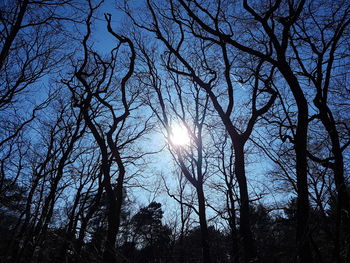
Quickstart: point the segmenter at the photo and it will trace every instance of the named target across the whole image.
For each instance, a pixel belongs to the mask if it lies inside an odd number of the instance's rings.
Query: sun
[[[171,143],[178,146],[184,146],[189,145],[190,141],[190,137],[186,127],[182,125],[178,124],[176,124],[171,128],[171,132],[170,139]]]

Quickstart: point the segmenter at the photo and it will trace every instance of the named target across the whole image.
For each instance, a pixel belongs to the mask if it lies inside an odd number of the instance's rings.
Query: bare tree
[[[177,25],[180,31],[180,40],[177,44],[173,44],[164,36],[159,17],[149,0],[148,5],[154,21],[148,30],[155,33],[160,40],[164,42],[169,51],[183,64],[187,72],[178,69],[174,71],[190,76],[202,86],[208,93],[214,105],[225,125],[234,143],[236,162],[235,170],[240,187],[242,207],[241,212],[242,223],[241,228],[245,245],[245,254],[248,260],[255,257],[256,253],[249,228],[248,199],[244,166],[243,152],[244,145],[249,136],[258,116],[266,112],[276,96],[271,97],[271,101],[259,110],[253,107],[252,117],[245,132],[240,134],[232,124],[230,117],[233,107],[232,79],[230,79],[231,65],[228,55],[228,48],[232,48],[255,57],[264,62],[270,63],[273,67],[277,68],[290,88],[295,100],[298,110],[297,125],[295,139],[296,165],[298,197],[298,216],[297,233],[298,253],[300,262],[311,262],[312,258],[308,238],[308,228],[307,224],[309,216],[309,205],[307,181],[307,150],[308,104],[300,83],[287,56],[289,33],[292,27],[299,18],[305,4],[305,0],[294,4],[291,0],[287,6],[282,5],[282,1],[269,2],[266,6],[258,2],[252,7],[247,0],[242,1],[243,8],[221,1],[209,4],[196,1],[190,1],[178,0],[182,10],[176,9],[178,5],[171,1],[171,15],[167,16]],[[187,28],[192,35],[204,42],[208,41],[220,47],[225,65],[229,102],[226,110],[220,105],[211,87],[215,74],[211,81],[203,81],[197,76],[195,71],[184,57],[180,53],[186,31]],[[246,19],[235,19],[234,15],[228,14],[223,10],[235,9]],[[234,23],[240,24],[243,30],[238,32]],[[254,38],[255,32],[258,37]],[[247,40],[250,46],[246,45]]]
[[[182,0],[180,3],[186,12],[182,11],[179,5],[171,0],[168,5],[162,6],[147,0],[147,5],[151,18],[150,22],[139,21],[131,12],[126,4],[125,10],[136,26],[152,33],[163,43],[166,49],[165,58],[166,67],[169,71],[192,80],[197,85],[207,94],[226,128],[233,143],[235,154],[235,173],[239,184],[241,205],[240,210],[241,223],[240,229],[243,240],[244,253],[246,262],[257,257],[256,250],[250,228],[249,217],[249,198],[245,173],[244,146],[253,130],[254,125],[260,116],[266,113],[275,100],[276,95],[269,83],[274,71],[273,67],[264,79],[259,74],[266,58],[261,58],[261,60],[249,74],[256,77],[253,87],[250,112],[251,116],[247,120],[245,128],[239,127],[232,120],[234,108],[234,88],[233,69],[232,65],[234,58],[231,57],[232,51],[228,42],[221,31],[217,28],[212,30],[217,34],[213,37],[208,36],[205,31],[198,29],[203,25],[196,20],[201,21]],[[266,103],[258,109],[257,98],[259,94],[263,96],[267,94],[272,94]],[[214,26],[217,17],[223,13],[220,4],[216,7],[217,14],[209,17],[214,20]],[[209,11],[203,7],[196,9],[209,15]],[[194,46],[191,52],[185,52],[185,47],[190,49],[190,45]],[[187,42],[188,37],[193,38],[196,42]],[[222,102],[221,98],[224,93],[227,99]],[[217,66],[218,55],[222,65]],[[216,95],[215,88],[220,86]],[[192,64],[196,58],[198,64]],[[242,75],[242,82],[246,81]],[[224,92],[222,88],[221,83],[225,88]],[[251,77],[247,77],[248,82]]]
[[[84,120],[99,148],[101,156],[101,172],[103,176],[102,184],[107,196],[107,217],[108,227],[105,248],[103,258],[104,262],[114,262],[116,237],[120,223],[121,208],[123,203],[123,188],[126,174],[125,161],[122,154],[132,143],[140,138],[148,129],[147,120],[142,126],[127,120],[132,111],[137,109],[140,105],[135,101],[139,93],[127,85],[134,71],[135,55],[134,45],[130,39],[114,32],[111,26],[111,15],[105,15],[108,31],[117,41],[117,46],[111,50],[109,57],[104,58],[91,48],[88,42],[91,35],[91,25],[93,12],[100,6],[101,2],[95,6],[89,1],[90,12],[86,20],[86,33],[82,43],[84,55],[80,65],[75,70],[74,75],[71,80],[65,82],[71,91],[75,106],[81,110]],[[143,157],[142,152],[134,156],[127,156],[127,158],[135,160]],[[127,52],[125,56],[121,55],[122,61],[118,61],[118,52]],[[130,59],[125,59],[128,53]]]
[[[342,1],[335,1],[331,7],[327,1],[316,2],[310,1],[304,10],[302,19],[297,20],[290,35],[290,42],[292,50],[292,55],[297,64],[297,70],[299,74],[309,81],[309,84],[313,86],[313,103],[318,112],[315,116],[322,124],[328,135],[331,144],[330,157],[325,158],[319,157],[315,153],[309,154],[310,159],[324,166],[332,169],[334,174],[334,181],[338,195],[339,209],[338,213],[345,213],[346,215],[341,217],[349,230],[349,219],[350,203],[349,194],[344,174],[344,160],[343,153],[350,143],[348,139],[343,139],[340,131],[342,128],[342,120],[337,120],[335,112],[339,110],[333,107],[333,102],[340,99],[337,94],[341,94],[345,92],[336,82],[344,76],[347,65],[347,55],[345,51],[349,46],[343,41],[348,37],[350,21],[349,11],[350,5]],[[346,255],[349,259],[350,255]]]
[[[209,98],[200,89],[196,84],[188,83],[172,73],[167,74],[171,80],[166,81],[158,74],[155,59],[152,55],[147,53],[145,47],[139,45],[141,56],[147,69],[147,79],[144,80],[145,75],[143,73],[141,83],[149,90],[148,97],[148,104],[160,122],[165,134],[169,147],[168,147],[174,159],[184,176],[196,190],[198,206],[198,210],[194,210],[199,217],[201,234],[202,258],[203,262],[211,262],[209,240],[206,213],[206,200],[204,190],[204,185],[208,172],[208,159],[205,148],[203,136],[204,125],[208,109]],[[188,136],[188,141],[184,138],[184,144],[178,144],[174,139],[175,136],[179,136],[176,132],[181,132],[181,130],[185,132],[181,136]],[[186,85],[190,85],[186,91],[181,87]],[[183,201],[177,200],[183,205]],[[150,98],[154,97],[155,101]],[[193,100],[194,103],[189,102]]]
[[[34,119],[41,107],[34,104],[39,104],[42,99],[36,100],[28,97],[28,94],[36,94],[42,89],[38,83],[45,77],[58,72],[62,62],[69,57],[66,56],[72,53],[72,48],[69,52],[66,48],[65,40],[69,35],[68,26],[79,22],[78,17],[81,13],[77,8],[77,2],[69,1],[36,1],[22,0],[20,1],[3,1],[0,5],[0,41],[1,45],[0,54],[0,102],[1,122],[3,123],[0,128],[0,148],[7,142],[19,135],[20,131]]]

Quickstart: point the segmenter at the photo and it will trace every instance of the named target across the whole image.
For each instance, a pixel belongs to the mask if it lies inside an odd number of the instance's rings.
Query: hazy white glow
[[[178,125],[174,125],[171,130],[171,134],[170,139],[172,144],[173,143],[174,145],[183,146],[188,145],[190,142],[190,137],[187,130],[184,126],[177,124]]]

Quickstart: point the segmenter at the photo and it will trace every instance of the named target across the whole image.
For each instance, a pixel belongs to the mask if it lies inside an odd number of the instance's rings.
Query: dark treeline
[[[350,98],[349,80],[350,50],[350,2],[346,0],[241,0],[237,1],[215,0],[117,0],[37,0],[0,1],[0,262],[291,262],[309,263],[350,262],[350,194],[349,190]]]

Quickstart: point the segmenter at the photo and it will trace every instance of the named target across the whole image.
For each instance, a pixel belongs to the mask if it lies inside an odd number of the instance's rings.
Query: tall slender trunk
[[[228,195],[230,206],[229,208],[230,212],[230,217],[229,222],[231,233],[231,243],[232,241],[231,252],[232,262],[235,263],[239,263],[239,254],[238,243],[237,232],[236,221],[235,206],[235,202],[233,196],[233,191],[232,187],[234,187],[230,184],[229,186],[228,184]]]
[[[102,164],[102,168],[104,177],[104,188],[106,192],[107,200],[107,234],[104,253],[103,254],[103,262],[110,263],[114,263],[116,259],[115,256],[115,246],[117,231],[117,219],[118,217],[116,205],[116,198],[110,180],[111,180],[110,175],[110,168],[107,160],[106,162]]]
[[[85,235],[89,220],[90,220],[99,207],[100,202],[103,190],[103,188],[101,184],[100,183],[93,205],[91,205],[86,215],[86,216],[81,219],[81,226],[79,232],[78,240],[76,243],[76,247],[75,245],[77,255],[76,260],[77,263],[79,261],[80,253],[82,249]]]
[[[83,184],[81,184],[78,189],[76,195],[73,205],[72,210],[69,217],[69,221],[66,232],[65,231],[63,243],[59,253],[58,252],[57,259],[58,259],[63,262],[67,262],[67,250],[68,250],[71,243],[74,242],[74,239],[76,231],[77,219],[76,210],[80,201],[81,196],[81,192],[83,188]]]
[[[115,262],[115,247],[116,237],[118,233],[120,224],[120,217],[123,200],[123,189],[124,179],[126,171],[121,157],[119,152],[112,139],[112,133],[108,133],[107,136],[108,143],[113,153],[114,158],[115,157],[118,168],[118,175],[117,184],[114,191],[111,185],[110,181],[110,177],[108,177],[108,181],[106,182],[105,187],[109,204],[108,205],[108,225],[106,245],[105,251],[103,256],[104,262]],[[108,168],[108,175],[110,172],[110,168]]]
[[[3,66],[11,48],[11,46],[13,43],[17,34],[21,28],[21,26],[23,19],[28,7],[29,0],[25,0],[18,4],[20,5],[20,6],[18,15],[17,15],[15,23],[11,26],[11,29],[9,35],[7,36],[0,53],[0,68],[1,70]]]
[[[334,179],[339,199],[340,204],[345,213],[349,214],[350,210],[349,193],[346,186],[346,182],[344,176],[344,160],[342,150],[340,145],[340,141],[339,134],[337,130],[336,124],[331,111],[324,101],[318,101],[316,98],[314,102],[319,111],[319,115],[321,120],[323,124],[326,129],[331,141],[332,145],[331,151],[333,155],[334,159],[334,164],[333,168],[334,174]]]
[[[332,146],[331,151],[334,158],[334,162],[332,166],[334,180],[337,192],[337,222],[337,238],[335,246],[335,252],[338,262],[340,262],[340,237],[339,233],[343,231],[340,230],[342,224],[340,223],[343,221],[344,230],[345,234],[350,232],[350,204],[349,193],[347,187],[346,181],[344,175],[344,160],[343,153],[341,148],[339,135],[333,115],[320,91],[319,91],[314,101],[315,106],[319,109],[319,113],[320,119],[326,130],[330,138]],[[345,248],[348,252],[346,256],[348,262],[350,262],[350,247]]]
[[[185,261],[185,257],[184,253],[185,251],[184,247],[185,223],[186,221],[184,213],[183,194],[183,189],[181,185],[181,180],[180,183],[180,197],[179,195],[180,201],[180,206],[181,224],[180,235],[179,242],[180,248],[179,263],[184,263]]]
[[[210,248],[209,243],[209,239],[208,228],[206,220],[205,201],[203,189],[203,185],[200,183],[196,186],[198,201],[199,215],[201,234],[201,239],[202,251],[203,263],[210,263],[211,261]]]
[[[312,262],[312,256],[310,248],[309,235],[309,198],[308,194],[307,171],[307,160],[306,156],[307,138],[307,110],[306,113],[299,110],[298,117],[298,122],[295,141],[296,164],[297,184],[297,226],[296,235],[298,254],[298,262],[303,263],[308,263]]]
[[[309,233],[309,198],[308,193],[307,170],[307,147],[308,125],[308,104],[303,92],[296,77],[283,56],[279,59],[279,69],[287,82],[293,94],[298,109],[296,133],[295,134],[295,140],[294,144],[296,156],[296,166],[297,188],[297,220],[296,239],[298,254],[297,261],[301,263],[309,263],[313,262],[310,246]]]
[[[249,200],[247,184],[245,172],[244,148],[244,144],[240,142],[235,142],[234,144],[235,160],[234,164],[236,177],[238,182],[240,193],[240,199],[241,203],[240,208],[240,232],[243,240],[244,258],[244,262],[249,262],[253,261],[257,259],[257,251],[251,230],[250,221]]]

